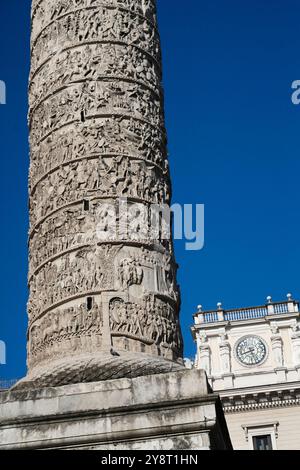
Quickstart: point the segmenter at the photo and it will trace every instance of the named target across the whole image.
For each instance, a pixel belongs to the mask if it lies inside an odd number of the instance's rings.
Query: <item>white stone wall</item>
[[[273,409],[249,411],[238,413],[230,413],[226,414],[226,419],[234,450],[246,450],[251,449],[250,435],[247,442],[245,430],[242,428],[247,426],[256,428],[258,433],[260,432],[260,427],[271,430],[272,424],[278,423],[277,430],[277,436],[275,436],[277,450],[300,450],[300,406],[294,406]]]
[[[209,325],[205,325],[196,332],[197,344],[197,367],[206,369],[214,390],[224,390],[230,388],[236,388],[272,384],[280,382],[292,382],[300,379],[299,356],[299,329],[300,325],[298,314],[288,314],[280,316],[274,316],[264,319],[226,323],[216,323]],[[267,345],[267,357],[262,363],[255,366],[244,366],[236,359],[236,346],[240,339],[248,335],[259,336]],[[207,358],[205,363],[201,359],[205,350]],[[209,370],[205,367],[208,361],[210,365]]]

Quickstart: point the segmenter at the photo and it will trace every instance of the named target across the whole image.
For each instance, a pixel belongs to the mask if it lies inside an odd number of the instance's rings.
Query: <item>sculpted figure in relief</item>
[[[147,218],[151,204],[169,204],[171,196],[166,134],[164,119],[160,44],[156,23],[155,0],[32,0],[31,68],[29,94],[29,116],[31,157],[29,178],[30,214],[29,248],[30,254],[28,283],[30,291],[28,303],[29,329],[28,361],[30,373],[35,374],[41,364],[47,365],[45,373],[53,366],[47,384],[55,377],[60,385],[83,375],[76,369],[73,379],[69,372],[82,355],[89,359],[81,366],[90,378],[101,379],[101,366],[89,369],[96,356],[103,360],[107,345],[118,339],[119,355],[108,359],[122,362],[125,352],[142,352],[135,358],[146,366],[138,368],[146,373],[153,358],[159,363],[157,371],[170,370],[170,360],[176,370],[182,354],[182,341],[178,317],[180,302],[172,240],[151,240]],[[128,200],[129,216],[113,231],[114,218],[119,222],[119,198]],[[66,369],[59,378],[51,359],[65,360]],[[122,368],[118,366],[118,374],[122,377]],[[107,304],[106,297],[114,299]]]

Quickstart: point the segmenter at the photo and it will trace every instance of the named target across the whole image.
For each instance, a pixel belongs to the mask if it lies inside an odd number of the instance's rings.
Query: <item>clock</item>
[[[262,363],[266,359],[267,353],[267,347],[264,341],[260,337],[252,335],[248,335],[240,339],[237,343],[235,350],[236,357],[241,364],[247,366],[254,366]]]

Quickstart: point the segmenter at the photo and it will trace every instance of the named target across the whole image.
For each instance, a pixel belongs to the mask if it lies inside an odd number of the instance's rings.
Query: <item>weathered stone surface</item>
[[[25,391],[13,391],[0,394],[0,449],[43,449],[47,448],[92,449],[154,449],[158,450],[183,449],[231,449],[226,425],[218,397],[211,392],[204,372],[196,369],[175,372],[131,379],[126,378],[101,382],[88,383]]]
[[[183,344],[179,322],[180,293],[176,281],[176,269],[172,240],[148,231],[146,216],[152,205],[169,207],[171,193],[164,121],[160,49],[156,20],[155,0],[32,0],[32,15],[30,98],[29,116],[31,159],[29,183],[30,201],[29,265],[28,340],[28,375],[7,393],[0,393],[0,449],[72,449],[131,450],[230,449],[231,445],[219,398],[210,391],[204,371],[184,369],[182,357]],[[125,197],[129,219],[124,220],[120,213]],[[112,230],[114,208],[119,224],[114,234]]]
[[[17,387],[34,387],[91,381],[124,376],[132,377],[178,369],[182,364],[182,340],[178,315],[180,302],[172,240],[154,239],[146,232],[147,224],[128,220],[112,234],[112,215],[107,208],[108,204],[118,212],[120,198],[127,198],[128,212],[138,203],[147,214],[151,204],[169,205],[171,196],[161,80],[161,57],[159,36],[157,28],[155,0],[40,0],[32,2],[31,64],[29,96],[29,116],[31,159],[29,183],[30,203],[29,263],[28,342],[28,376]],[[111,358],[111,349],[120,356]],[[99,226],[103,235],[99,240]]]

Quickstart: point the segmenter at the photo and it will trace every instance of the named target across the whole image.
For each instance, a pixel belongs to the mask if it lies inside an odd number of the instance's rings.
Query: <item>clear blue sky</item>
[[[299,243],[299,142],[300,108],[290,102],[292,80],[300,79],[299,30],[300,0],[191,0],[184,2],[177,0],[158,0],[160,26],[163,49],[167,123],[174,198],[173,203],[204,203],[206,207],[206,247],[200,252],[186,252],[182,241],[175,242],[183,304],[181,315],[187,357],[195,353],[189,330],[196,305],[200,303],[206,308],[213,308],[220,299],[225,307],[244,306],[263,303],[269,294],[279,301],[290,291],[300,298],[299,271],[300,252]],[[27,246],[28,215],[27,210],[28,134],[26,124],[27,102],[27,80],[29,65],[29,0],[0,0],[0,79],[7,82],[7,106],[0,106],[0,148],[2,175],[0,200],[2,228],[0,235],[2,248],[0,282],[1,290],[0,338],[7,342],[7,366],[0,366],[0,378],[20,377],[25,373]]]

